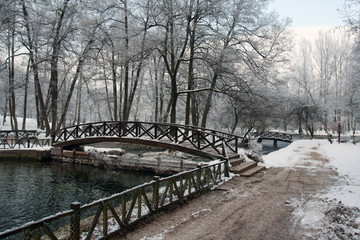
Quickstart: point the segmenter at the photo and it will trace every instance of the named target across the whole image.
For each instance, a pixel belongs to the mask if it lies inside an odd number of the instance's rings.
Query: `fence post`
[[[70,225],[70,240],[79,240],[80,238],[80,203],[78,202],[73,202],[72,204],[71,202],[70,208],[74,211],[72,215],[71,214]]]
[[[197,166],[197,181],[198,189],[200,192],[201,186],[201,166],[199,163]]]
[[[224,170],[225,172],[225,177],[229,177],[230,176],[229,171],[229,158],[228,158],[226,146],[224,141],[223,139],[222,146],[222,155],[224,156],[225,162]]]
[[[160,177],[158,176],[154,176],[153,179],[154,180],[153,187],[153,201],[154,209],[156,210],[158,209],[159,201],[159,195],[160,181],[159,183]]]
[[[225,161],[225,167],[224,165],[225,177],[229,178],[228,177],[230,176],[229,171],[230,173],[229,166],[229,160],[226,156]]]
[[[180,172],[184,171],[184,166],[183,159],[181,159],[180,162]]]
[[[158,156],[156,159],[157,163],[156,161],[156,173],[158,174],[160,170],[161,159],[159,155]]]
[[[103,202],[104,207],[103,210],[103,235],[105,238],[108,234],[108,207],[107,202]]]

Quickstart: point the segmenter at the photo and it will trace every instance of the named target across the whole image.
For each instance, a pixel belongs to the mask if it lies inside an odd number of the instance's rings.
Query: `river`
[[[28,222],[38,220],[42,218],[61,211],[68,210],[71,202],[78,201],[82,204],[88,203],[101,198],[106,197],[152,180],[154,174],[150,173],[143,173],[131,171],[105,169],[87,166],[59,163],[54,161],[42,162],[35,161],[1,160],[0,165],[0,232],[13,227],[19,226]]]
[[[291,143],[288,142],[278,141],[277,143],[277,147],[273,147],[273,140],[263,140],[261,144],[262,144],[262,154],[265,155],[278,150],[287,146]]]

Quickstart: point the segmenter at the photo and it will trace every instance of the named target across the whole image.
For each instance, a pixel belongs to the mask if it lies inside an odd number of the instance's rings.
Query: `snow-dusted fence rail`
[[[229,176],[228,160],[220,160],[208,166],[198,166],[196,169],[184,172],[164,178],[155,177],[153,181],[93,202],[82,206],[78,203],[71,203],[71,209],[13,229],[0,233],[0,239],[69,239],[73,240],[86,239],[105,239],[111,235],[120,234],[130,227],[145,217],[172,204],[179,202],[206,189],[209,189]]]
[[[1,130],[0,133],[0,149],[31,148],[38,147],[51,146],[52,142],[52,138],[43,137],[39,137],[39,133],[35,130],[21,130],[15,131],[9,130]]]
[[[191,149],[210,153],[214,156],[219,157],[223,156],[223,143],[225,143],[229,154],[233,155],[238,153],[238,145],[242,142],[243,137],[238,136],[219,131],[197,127],[176,124],[164,123],[138,122],[132,122],[115,121],[111,122],[99,122],[82,124],[61,129],[54,132],[52,136],[54,147],[63,147],[74,146],[97,141],[128,141],[132,143],[144,143],[151,144],[155,146],[160,146],[166,144],[185,148],[182,150]]]

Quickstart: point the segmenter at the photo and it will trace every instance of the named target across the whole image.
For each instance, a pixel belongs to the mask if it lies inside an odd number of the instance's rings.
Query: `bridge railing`
[[[196,169],[184,172],[164,178],[155,177],[153,181],[144,184],[114,195],[96,201],[82,206],[78,203],[71,203],[71,209],[43,219],[0,233],[0,239],[62,239],[69,239],[73,240],[84,239],[104,239],[114,234],[120,233],[144,218],[157,211],[177,202],[181,202],[185,199],[214,186],[224,180],[224,178],[229,176],[227,159],[207,166],[200,166]],[[61,222],[61,226],[53,224]]]
[[[287,133],[275,132],[273,132],[257,133],[256,132],[251,134],[253,137],[257,137],[261,139],[269,139],[278,140],[287,141],[291,142],[292,140],[292,135]]]
[[[51,138],[43,137],[39,137],[39,132],[35,130],[20,130],[16,131],[10,130],[1,130],[0,133],[0,149],[31,148],[38,147],[51,146],[52,144],[52,140]]]
[[[222,144],[224,143],[229,151],[233,153],[238,153],[238,146],[243,138],[238,136],[219,131],[197,127],[176,124],[164,123],[138,122],[120,122],[99,122],[82,124],[58,130],[53,133],[53,142],[54,144],[71,140],[92,137],[118,137],[147,138],[152,140],[169,141],[179,144],[187,144],[199,150],[203,150],[207,148],[214,149],[220,156],[222,153]]]

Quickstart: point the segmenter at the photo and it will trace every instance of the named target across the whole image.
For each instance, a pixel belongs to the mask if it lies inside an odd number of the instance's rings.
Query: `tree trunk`
[[[112,41],[111,40],[112,46],[112,63],[111,65],[112,69],[113,87],[113,97],[114,107],[113,105],[114,120],[117,121],[118,119],[118,108],[117,103],[118,99],[117,94],[117,75],[116,70],[115,55],[115,51],[114,46]]]
[[[195,35],[196,37],[197,18],[193,19],[193,24],[190,36],[189,46],[190,50],[189,62],[188,77],[188,90],[191,90],[190,91],[194,89],[194,64],[195,46],[196,40]],[[194,100],[195,100],[193,96],[194,96],[195,93],[188,92],[186,98],[185,120],[185,125],[190,125],[190,121],[191,105],[195,104]],[[198,14],[198,6],[196,6],[196,11],[195,16],[199,15]],[[199,4],[197,1],[197,5]]]
[[[21,0],[23,13],[24,15],[25,24],[27,35],[29,54],[30,59],[34,77],[35,89],[37,93],[40,109],[41,116],[41,120],[45,122],[45,126],[47,135],[49,135],[51,130],[50,131],[50,126],[47,117],[46,110],[43,98],[39,76],[38,65],[35,60],[34,52],[35,50],[32,39],[30,29],[30,23],[26,7],[25,2],[24,0]]]
[[[210,111],[211,105],[211,103],[213,92],[212,90],[214,90],[216,85],[216,80],[217,82],[218,75],[215,73],[212,80],[210,90],[206,100],[203,114],[202,119],[201,127],[206,128],[206,126],[208,115]]]
[[[51,130],[53,133],[57,129],[57,125],[58,97],[58,63],[61,44],[62,41],[60,36],[60,32],[62,27],[65,14],[69,0],[65,0],[63,6],[63,7],[60,12],[59,18],[56,27],[55,34],[52,45],[52,52],[50,65],[51,65],[50,83],[49,88],[50,93],[51,97],[51,115],[52,125]]]
[[[77,114],[77,124],[79,125],[81,122],[81,107],[82,91],[82,81],[80,78],[80,82],[78,84],[78,94],[77,99],[78,97],[77,105],[78,109]]]
[[[12,130],[18,130],[18,127],[16,115],[16,109],[15,88],[15,62],[14,64],[15,58],[15,23],[14,21],[12,26],[8,31],[8,57],[9,61],[8,66],[8,83],[9,89],[8,87],[9,95],[9,105],[10,119]]]
[[[70,102],[75,86],[80,74],[85,61],[85,58],[90,50],[91,47],[93,43],[93,41],[94,40],[90,39],[85,47],[81,56],[79,56],[78,65],[74,76],[71,83],[69,91],[66,99],[64,108],[59,121],[58,121],[57,125],[60,126],[64,124],[66,116]]]
[[[24,130],[26,129],[26,125],[27,109],[27,103],[28,89],[29,77],[30,65],[30,61],[29,59],[26,71],[25,79],[24,94],[24,99],[23,114],[23,118],[22,129]]]
[[[127,1],[128,0],[124,0],[124,18],[125,38],[125,49],[126,59],[125,68],[124,87],[124,95],[123,100],[124,98],[123,107],[123,119],[124,121],[128,121],[129,113],[127,112],[129,108],[128,104],[129,84],[129,36],[128,16]]]
[[[103,72],[103,73],[105,81],[105,85],[106,97],[106,101],[109,113],[109,115],[111,119],[111,121],[113,121],[113,117],[112,112],[111,102],[109,94],[107,79],[106,71],[104,67]]]

